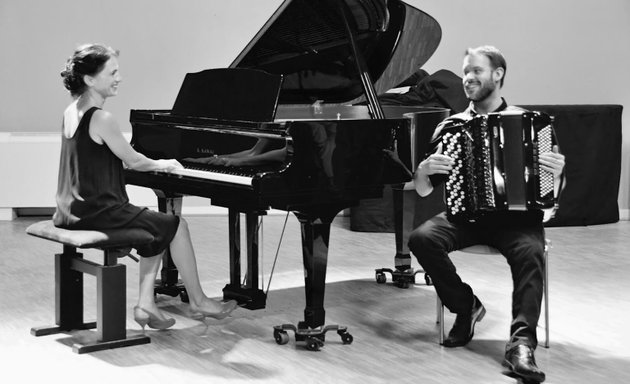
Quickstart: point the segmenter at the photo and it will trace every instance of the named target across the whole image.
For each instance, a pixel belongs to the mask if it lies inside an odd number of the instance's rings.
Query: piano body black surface
[[[398,0],[329,0],[314,2],[303,0],[285,0],[229,68],[205,71],[187,75],[172,110],[131,110],[134,149],[152,158],[177,158],[188,168],[172,174],[126,171],[126,183],[151,188],[158,194],[160,211],[178,211],[169,207],[180,205],[182,194],[209,197],[213,205],[227,207],[229,212],[230,282],[224,289],[224,299],[235,298],[244,306],[251,309],[265,307],[265,293],[258,288],[258,218],[271,208],[293,212],[301,223],[306,303],[303,320],[295,330],[297,339],[307,337],[301,330],[321,329],[325,323],[324,295],[331,222],[340,211],[366,198],[381,197],[384,184],[399,184],[409,181],[414,162],[412,158],[413,118],[404,114],[440,112],[444,110],[418,107],[381,106],[376,98],[377,88],[389,89],[424,64],[437,47],[442,33],[438,23],[428,15]],[[247,225],[247,280],[243,285],[240,278],[240,213],[245,213]],[[249,165],[229,166],[210,164],[229,154],[254,151],[258,160]],[[170,287],[176,284],[177,274],[171,263],[162,270],[162,283]],[[279,81],[278,91],[265,85]],[[262,103],[272,107],[253,112]],[[362,101],[366,105],[348,105],[353,101]],[[258,77],[265,86],[258,92]],[[320,332],[314,349],[324,338]],[[371,79],[378,79],[376,89]]]

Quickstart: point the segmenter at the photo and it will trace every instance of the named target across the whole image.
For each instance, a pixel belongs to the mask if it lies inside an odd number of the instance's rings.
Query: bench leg
[[[35,336],[43,336],[67,331],[76,330],[92,329],[98,326],[96,322],[84,323],[83,314],[84,309],[83,304],[83,273],[72,269],[72,258],[83,259],[82,254],[76,252],[76,248],[64,246],[64,253],[55,255],[55,310],[56,326],[38,327],[31,328],[31,334]]]
[[[145,344],[150,342],[150,338],[144,334],[128,337],[126,334],[126,266],[121,264],[106,266],[100,266],[96,269],[95,274],[97,281],[97,341],[87,344],[83,344],[77,343],[73,345],[73,351],[80,354],[85,353],[134,345]]]
[[[122,264],[115,264],[117,265],[100,267],[97,271],[97,310],[98,340],[106,342],[111,340],[124,339],[126,335],[126,266]]]
[[[75,248],[64,246],[64,253],[55,255],[56,327],[40,327],[31,329],[31,334],[35,336],[49,335],[67,331],[97,328],[97,338],[95,342],[83,344],[77,343],[73,345],[73,351],[79,354],[120,347],[150,343],[150,338],[142,334],[127,338],[126,333],[126,266],[122,264],[110,265],[99,265],[83,259],[82,254],[76,252]],[[95,276],[97,280],[97,322],[85,323],[83,319],[83,273],[87,273]]]
[[[141,334],[133,336],[118,340],[107,341],[103,342],[98,342],[88,343],[84,344],[76,343],[72,346],[73,352],[80,354],[88,353],[98,351],[123,347],[137,345],[146,344],[150,343],[150,339],[148,336]]]

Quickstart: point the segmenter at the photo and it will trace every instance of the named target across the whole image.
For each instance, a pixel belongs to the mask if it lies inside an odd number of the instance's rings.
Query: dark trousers
[[[544,245],[544,228],[542,223],[528,226],[490,226],[471,223],[458,224],[448,221],[444,212],[428,220],[410,234],[409,249],[417,258],[425,272],[429,274],[442,303],[452,312],[457,314],[470,312],[473,302],[473,292],[470,286],[462,281],[448,254],[453,251],[477,244],[486,244],[499,250],[506,259],[510,267],[513,283],[511,336],[507,348],[520,344],[525,344],[535,348],[537,344],[536,329],[540,314],[543,291]]]

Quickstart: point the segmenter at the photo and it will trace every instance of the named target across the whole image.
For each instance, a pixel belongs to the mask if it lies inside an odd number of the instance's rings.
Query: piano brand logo
[[[213,149],[209,148],[203,148],[197,147],[196,152],[200,154],[205,154],[214,155],[215,153],[215,151]]]

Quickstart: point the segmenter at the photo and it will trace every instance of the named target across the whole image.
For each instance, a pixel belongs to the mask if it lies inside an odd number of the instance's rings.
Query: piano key
[[[219,181],[236,184],[252,186],[252,177],[215,172],[203,170],[189,169],[185,169],[173,170],[170,174],[196,178],[203,179]],[[165,172],[156,172],[159,173],[167,173]]]

